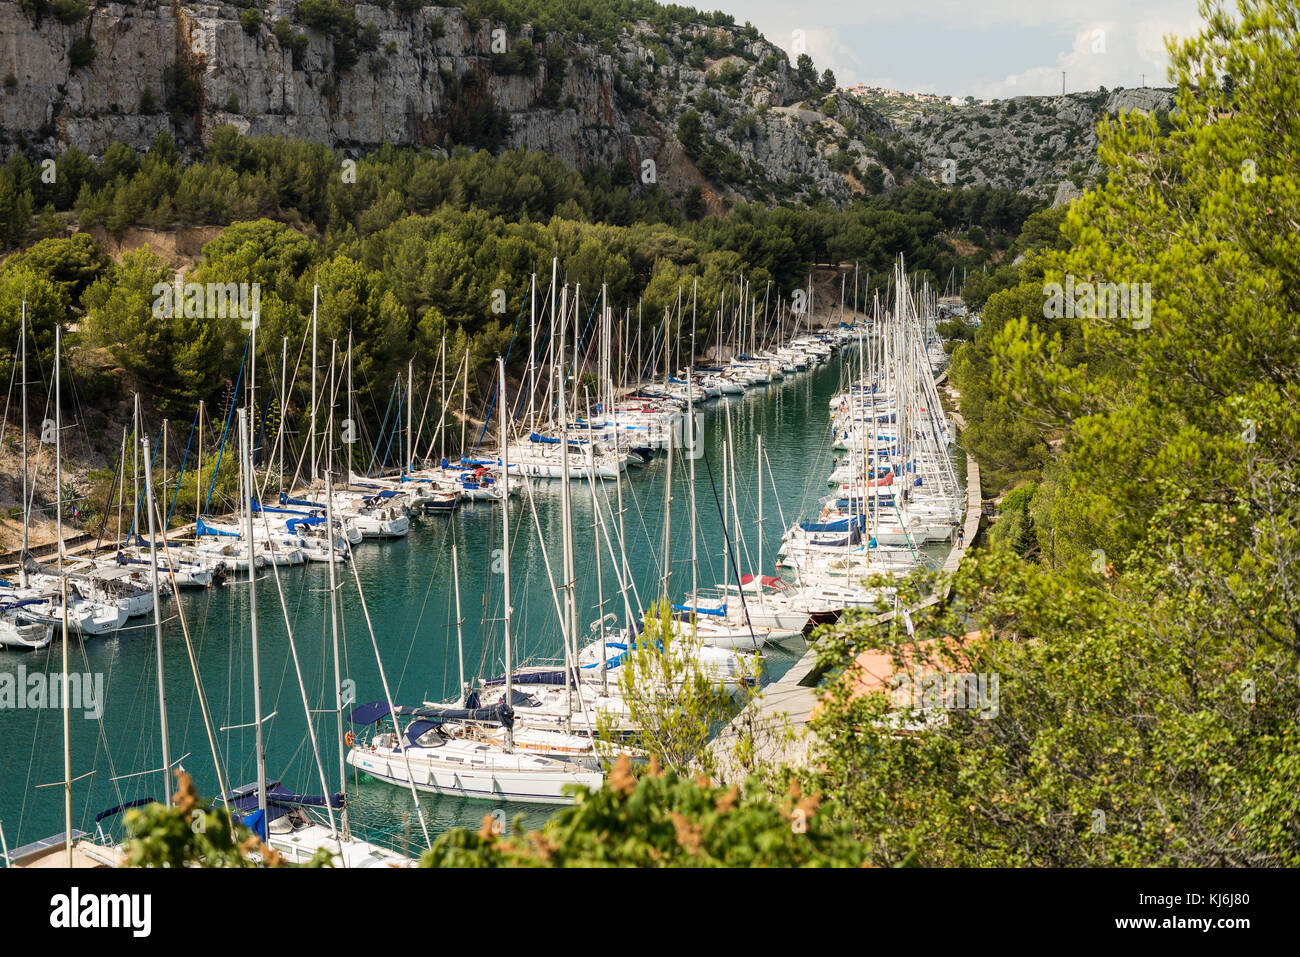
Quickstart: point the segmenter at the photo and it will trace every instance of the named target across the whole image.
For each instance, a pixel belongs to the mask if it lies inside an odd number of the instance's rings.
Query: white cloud
[[[1196,0],[1155,0],[1137,6],[1128,0],[1060,0],[1050,5],[1039,0],[985,0],[976,6],[968,0],[865,0],[855,3],[815,1],[795,5],[786,0],[747,0],[730,8],[739,21],[751,20],[771,41],[790,52],[793,31],[803,31],[808,51],[820,69],[831,68],[841,83],[859,80],[886,85],[885,75],[918,92],[968,93],[982,97],[1048,93],[1060,90],[1060,70],[1067,71],[1067,89],[1138,85],[1143,73],[1149,85],[1164,85],[1167,72],[1166,35],[1188,36],[1199,30]],[[952,39],[953,34],[968,33],[971,41],[956,54],[937,55],[917,41],[929,27]],[[1105,53],[1092,53],[1092,30],[1105,29]],[[994,80],[1006,68],[1018,69]]]
[[[1035,66],[995,82],[976,83],[973,93],[983,98],[1051,94],[1061,91],[1063,71],[1066,91],[1092,90],[1102,86],[1166,86],[1168,60],[1162,37],[1172,34],[1186,36],[1197,31],[1197,19],[1192,17],[1180,24],[1172,21],[1133,23],[1109,20],[1093,22],[1077,32],[1072,47],[1057,54],[1053,63]]]

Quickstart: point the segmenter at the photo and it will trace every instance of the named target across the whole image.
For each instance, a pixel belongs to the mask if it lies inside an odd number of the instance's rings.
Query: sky
[[[1064,70],[1067,91],[1142,86],[1169,86],[1164,37],[1171,34],[1186,37],[1197,33],[1201,20],[1194,0],[835,0],[714,0],[714,4],[743,23],[750,20],[768,39],[794,56],[806,50],[819,70],[832,69],[841,87],[857,83],[909,91],[989,98],[1060,93]],[[695,5],[712,10],[707,0]]]

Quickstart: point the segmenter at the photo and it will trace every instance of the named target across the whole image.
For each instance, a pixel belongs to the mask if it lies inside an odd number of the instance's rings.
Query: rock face
[[[903,139],[922,154],[920,174],[957,185],[987,185],[1026,192],[1057,204],[1079,196],[1081,189],[1095,182],[1098,174],[1096,125],[1103,116],[1116,116],[1120,111],[1173,111],[1175,94],[1168,90],[1144,88],[1109,92],[1100,91],[1051,97],[1018,97],[986,106],[971,106],[952,112],[921,117],[903,130]]]
[[[459,143],[496,148],[519,146],[554,154],[578,169],[594,163],[628,163],[639,185],[655,181],[672,192],[698,185],[711,205],[722,195],[800,200],[819,195],[841,205],[864,187],[889,188],[894,178],[878,162],[868,141],[891,132],[888,122],[847,96],[824,97],[797,79],[780,52],[759,37],[749,42],[739,29],[693,24],[630,24],[616,40],[597,43],[565,36],[534,37],[527,25],[510,33],[504,24],[470,20],[460,8],[430,6],[408,11],[359,3],[349,8],[371,37],[353,65],[340,66],[337,37],[305,25],[290,0],[246,6],[137,0],[93,5],[88,17],[66,26],[49,15],[39,19],[13,2],[0,3],[0,74],[11,76],[0,89],[0,153],[19,149],[47,157],[73,145],[95,156],[116,139],[143,150],[159,132],[170,129],[184,152],[196,153],[215,127],[228,123],[248,135],[290,134],[359,153],[385,143],[449,148]],[[734,54],[699,66],[699,56],[687,57],[692,39],[722,28]],[[692,109],[702,118],[703,142],[679,141],[679,120]],[[521,40],[531,41],[535,62],[526,69],[502,54]],[[73,67],[73,47],[90,41],[92,62]],[[261,15],[254,23],[239,17],[250,8]],[[805,100],[816,109],[792,108]]]

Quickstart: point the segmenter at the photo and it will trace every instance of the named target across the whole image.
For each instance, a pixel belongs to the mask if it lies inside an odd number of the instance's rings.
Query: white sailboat
[[[506,414],[504,361],[498,358],[501,443],[503,462],[502,530],[504,590],[505,701],[492,710],[502,729],[498,737],[467,736],[457,733],[466,719],[478,724],[490,719],[489,715],[466,714],[426,709],[395,709],[391,703],[382,702],[353,709],[352,724],[362,728],[361,740],[347,754],[348,763],[380,780],[425,791],[461,797],[552,804],[573,803],[572,786],[599,788],[604,775],[578,763],[541,756],[516,746],[514,736],[512,618],[509,560],[509,446]],[[385,720],[391,722],[391,730],[381,727]]]

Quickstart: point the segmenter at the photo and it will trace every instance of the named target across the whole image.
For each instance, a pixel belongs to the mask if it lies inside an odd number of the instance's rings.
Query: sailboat
[[[343,790],[316,795],[296,793],[267,778],[261,695],[260,656],[256,585],[256,565],[253,554],[255,538],[252,508],[244,509],[244,543],[247,550],[249,610],[252,652],[257,781],[229,791],[223,799],[264,842],[291,863],[306,863],[320,850],[326,849],[334,866],[363,868],[413,866],[411,859],[353,836],[348,826],[346,797]],[[241,471],[244,489],[255,488],[251,453],[252,437],[245,408],[238,409],[241,450]],[[334,561],[329,561],[331,608],[337,670],[337,611],[335,606]],[[340,811],[341,824],[335,821],[333,811]],[[340,725],[339,744],[342,750],[342,729]],[[336,678],[336,688],[341,688],[341,679]],[[314,731],[310,731],[314,750]]]
[[[499,403],[503,470],[502,523],[505,669],[503,702],[491,709],[398,708],[386,701],[356,707],[349,718],[361,733],[346,759],[352,766],[388,783],[412,786],[420,790],[461,797],[552,804],[573,803],[573,787],[600,788],[604,774],[578,763],[540,756],[516,745],[514,729],[514,705],[511,589],[510,585],[509,448],[505,400]],[[499,738],[461,732],[465,723],[496,723],[502,728]],[[505,394],[504,360],[498,359],[499,389]]]

